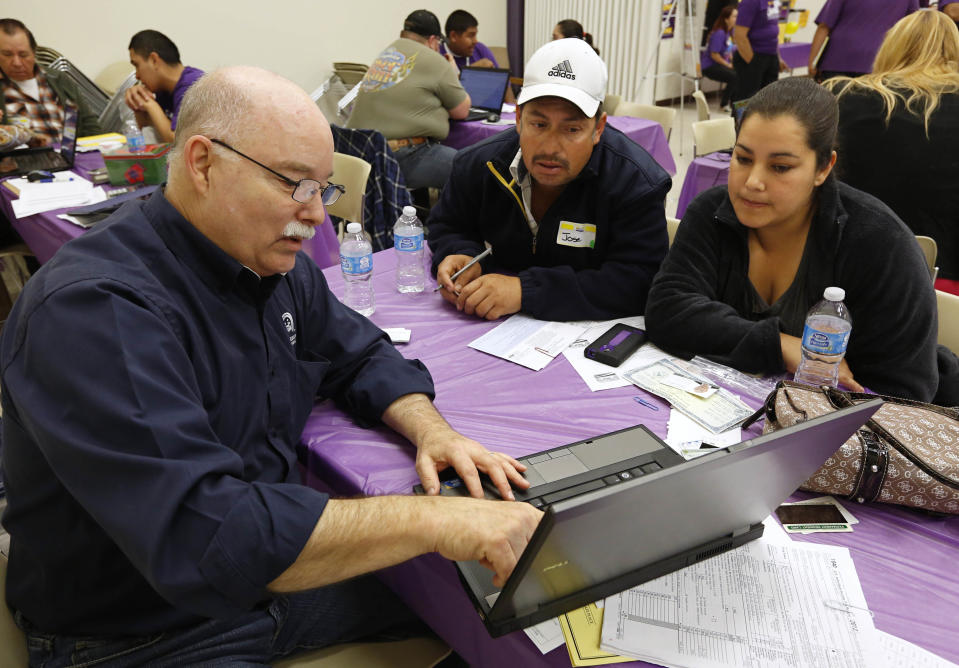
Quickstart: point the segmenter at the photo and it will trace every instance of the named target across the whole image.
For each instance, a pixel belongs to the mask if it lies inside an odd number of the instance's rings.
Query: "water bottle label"
[[[340,259],[341,269],[344,274],[364,274],[372,270],[372,254],[356,257],[349,257],[341,254]]]
[[[421,250],[423,247],[424,235],[421,233],[416,235],[406,236],[394,235],[394,244],[395,250],[405,252],[413,252]]]
[[[847,346],[849,337],[851,332],[849,330],[842,332],[825,332],[811,328],[807,323],[804,328],[802,340],[802,346],[806,349],[818,354],[829,355],[837,355],[844,354]]]

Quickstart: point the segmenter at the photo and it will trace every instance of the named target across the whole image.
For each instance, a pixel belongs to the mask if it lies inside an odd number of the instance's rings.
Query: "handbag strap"
[[[848,497],[859,503],[864,503],[876,500],[879,495],[888,470],[889,456],[887,447],[876,433],[867,429],[860,429],[856,433],[863,447],[863,454],[859,477],[853,490]]]

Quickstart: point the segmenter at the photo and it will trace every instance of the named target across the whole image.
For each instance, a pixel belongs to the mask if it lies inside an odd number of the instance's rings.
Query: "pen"
[[[655,411],[659,411],[659,407],[644,399],[638,396],[634,396],[633,399],[638,403],[650,409]]]
[[[472,258],[468,263],[450,277],[450,281],[453,282],[464,272],[478,262],[491,254],[492,250],[491,248],[487,248],[486,250]],[[436,288],[434,292],[444,288],[442,285]]]

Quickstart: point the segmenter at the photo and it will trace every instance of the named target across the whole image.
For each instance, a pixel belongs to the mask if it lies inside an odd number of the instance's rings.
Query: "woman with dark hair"
[[[959,33],[954,22],[941,12],[926,8],[903,18],[890,29],[877,54],[872,73],[855,79],[841,78],[829,80],[826,85],[836,91],[840,110],[839,129],[840,177],[844,182],[874,195],[891,207],[915,234],[929,236],[936,240],[939,252],[937,288],[959,294],[959,127]]]
[[[738,12],[735,5],[729,5],[723,8],[713,25],[708,35],[706,46],[701,57],[701,68],[703,76],[727,84],[721,99],[721,107],[726,108],[732,99],[738,99],[735,94],[738,78],[731,59],[732,47],[731,33],[736,22]]]
[[[566,38],[576,38],[584,40],[593,48],[597,55],[600,53],[598,48],[594,45],[592,35],[584,32],[583,26],[578,21],[571,19],[565,19],[556,24],[552,32],[552,39],[555,40]]]
[[[923,256],[912,233],[891,210],[875,198],[836,181],[833,175],[838,115],[835,97],[809,78],[787,78],[763,88],[750,100],[739,126],[727,186],[714,188],[698,196],[687,210],[670,251],[650,289],[646,313],[647,334],[655,344],[680,356],[702,355],[747,372],[767,374],[796,371],[801,355],[800,338],[807,312],[829,286],[843,287],[854,326],[839,376],[840,384],[858,391],[863,385],[875,391],[925,401],[932,400],[938,387],[936,299]]]

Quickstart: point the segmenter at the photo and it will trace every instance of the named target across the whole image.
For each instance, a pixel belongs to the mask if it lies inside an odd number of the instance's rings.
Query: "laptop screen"
[[[505,69],[481,68],[475,68],[465,67],[461,72],[460,79],[463,86],[471,98],[471,106],[500,113],[506,89],[509,82],[509,71]]]
[[[67,164],[72,165],[74,161],[75,152],[77,140],[78,116],[78,108],[72,104],[66,107],[63,131],[61,139],[60,153]]]

